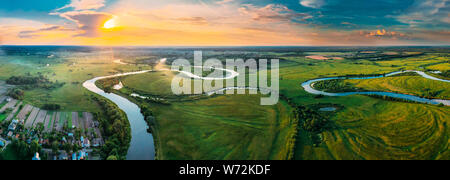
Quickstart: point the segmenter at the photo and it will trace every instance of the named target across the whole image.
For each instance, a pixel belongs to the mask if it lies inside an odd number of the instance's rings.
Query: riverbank
[[[147,133],[147,129],[148,127],[141,112],[138,106],[127,99],[118,95],[111,93],[107,93],[99,88],[95,84],[98,80],[131,75],[136,74],[140,74],[150,72],[150,70],[146,70],[137,72],[123,73],[109,76],[97,77],[87,81],[83,83],[83,87],[84,87],[90,91],[95,93],[108,99],[118,106],[122,110],[124,111],[130,124],[131,130],[131,140],[126,159],[129,160],[153,160],[155,152],[153,137],[150,133]]]
[[[286,147],[287,141],[286,136],[292,137],[292,129],[295,129],[290,119],[290,107],[283,102],[275,106],[253,106],[260,103],[260,95],[232,95],[210,96],[205,95],[180,101],[176,99],[171,101],[169,105],[160,104],[145,98],[131,96],[128,86],[136,83],[126,81],[128,78],[135,79],[134,76],[128,76],[121,79],[125,87],[120,90],[113,90],[114,94],[126,98],[143,110],[144,105],[149,107],[154,114],[154,123],[148,123],[152,133],[154,146],[156,155],[154,159],[268,159],[286,159],[292,150]],[[146,73],[134,75],[148,80],[148,77],[156,77],[166,74],[156,73]],[[232,78],[234,73],[227,73],[227,76],[217,79]],[[236,145],[236,139],[249,146],[244,146]],[[170,83],[171,77],[165,82],[159,82],[158,84]],[[243,107],[252,107],[251,111]],[[186,76],[190,73],[183,73],[182,76]],[[166,91],[170,91],[170,86],[168,86]],[[155,92],[164,92],[157,89]],[[199,79],[194,76],[190,78]],[[149,93],[144,95],[146,96],[153,93]],[[242,107],[239,110],[235,107]]]
[[[126,113],[129,122],[131,126],[131,133],[132,135],[129,149],[128,150],[127,159],[130,160],[155,159],[155,153],[154,138],[151,133],[148,132],[149,125],[146,123],[145,118],[142,114],[139,106],[135,104],[128,99],[113,93],[108,93],[101,89],[96,86],[96,82],[100,80],[132,75],[136,75],[150,72],[153,70],[142,70],[142,71],[123,73],[113,75],[98,77],[94,78],[83,83],[83,87],[84,87],[90,91],[95,93],[108,99],[115,103],[121,109]],[[174,70],[191,78],[203,80],[219,80],[230,79],[234,78],[240,74],[236,72],[231,70],[219,68],[214,69],[229,72],[228,76],[222,77],[200,77],[189,72]],[[163,66],[167,59],[161,59],[157,66]],[[168,69],[161,68],[158,70],[165,71],[173,71]]]
[[[448,106],[450,106],[450,100],[438,99],[429,99],[411,95],[398,93],[388,92],[365,91],[357,92],[359,91],[351,92],[338,92],[332,93],[314,89],[314,84],[321,81],[338,80],[354,79],[363,80],[374,79],[379,78],[388,77],[404,73],[414,72],[425,78],[438,81],[446,82],[450,82],[450,81],[436,78],[428,75],[421,71],[415,71],[409,70],[407,71],[398,71],[390,73],[384,75],[356,77],[332,77],[316,79],[310,80],[303,83],[301,85],[304,89],[306,91],[311,94],[329,96],[339,96],[362,95],[368,95],[385,96],[393,98],[397,98],[409,101],[412,101],[422,103],[438,105],[441,104]]]

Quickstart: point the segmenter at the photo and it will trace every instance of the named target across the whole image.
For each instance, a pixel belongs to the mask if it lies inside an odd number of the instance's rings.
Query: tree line
[[[334,80],[321,81],[317,82],[314,84],[314,88],[320,90],[327,92],[337,93],[340,92],[346,92],[363,91],[363,89],[361,88],[353,87],[350,83],[346,82],[345,83],[343,79],[332,79]]]
[[[130,125],[126,116],[126,115],[118,106],[107,100],[93,96],[93,98],[101,107],[102,111],[95,114],[96,118],[100,123],[100,127],[102,128],[105,142],[106,143],[102,146],[100,154],[103,159],[118,159],[122,160],[126,159],[128,149],[131,139],[131,132]]]
[[[46,77],[41,74],[37,76],[26,75],[28,76],[13,76],[7,79],[6,82],[7,84],[19,86],[22,89],[28,90],[30,89],[39,88],[48,89],[48,90],[61,87],[66,83],[59,83],[58,81],[54,82],[51,81]]]

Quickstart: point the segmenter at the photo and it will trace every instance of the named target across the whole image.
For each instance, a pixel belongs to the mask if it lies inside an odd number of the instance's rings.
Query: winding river
[[[155,153],[154,140],[152,134],[147,132],[148,126],[143,117],[138,106],[127,99],[113,93],[106,93],[95,85],[95,82],[99,80],[123,76],[133,75],[151,72],[151,70],[145,70],[136,72],[122,73],[114,75],[98,77],[94,78],[83,83],[83,86],[90,91],[102,96],[110,100],[126,113],[131,126],[131,131],[132,137],[127,156],[127,160],[153,160],[155,157]],[[354,77],[350,78],[342,77],[332,77],[310,80],[302,83],[302,87],[309,93],[318,95],[333,96],[365,95],[377,95],[393,97],[422,103],[433,104],[443,104],[450,107],[450,100],[428,99],[405,94],[386,92],[356,92],[330,93],[317,90],[313,88],[314,83],[322,81],[337,79],[370,79],[387,77],[407,72],[415,72],[425,78],[445,82],[450,82],[450,81],[437,78],[420,71],[397,71],[399,72],[394,72],[384,75],[369,77]],[[201,77],[185,71],[177,71],[191,78],[207,80],[218,80],[234,78],[240,74],[232,70],[218,68],[214,68],[217,70],[227,71],[227,76],[214,78],[215,77]],[[205,93],[209,95],[222,91],[237,89],[256,89],[258,88],[240,87],[229,87]],[[162,59],[159,63],[165,63],[166,59]],[[170,69],[160,69],[166,71]]]
[[[87,81],[83,83],[83,87],[84,87],[90,91],[102,96],[110,100],[118,106],[122,110],[126,113],[129,122],[131,127],[131,134],[132,136],[129,149],[127,155],[127,160],[154,160],[155,156],[154,140],[152,134],[147,132],[148,126],[145,121],[144,116],[140,113],[141,109],[135,104],[123,97],[112,93],[107,93],[102,90],[95,85],[96,81],[104,79],[145,73],[150,72],[150,70],[145,70],[147,71],[142,71],[127,73],[118,74],[109,76],[97,77],[93,79]]]
[[[385,96],[402,99],[417,102],[429,104],[435,104],[433,105],[443,104],[450,107],[450,100],[435,99],[431,99],[423,98],[416,96],[404,94],[388,92],[375,92],[377,91],[369,92],[351,92],[335,93],[331,93],[314,89],[313,87],[316,82],[329,80],[340,79],[371,79],[387,77],[408,72],[414,72],[420,75],[425,78],[438,81],[446,82],[450,82],[449,80],[440,79],[429,75],[421,71],[415,71],[410,70],[406,71],[399,71],[390,73],[383,76],[383,75],[368,77],[332,77],[316,79],[307,81],[302,83],[302,87],[309,93],[317,95],[332,96],[338,96],[361,95],[376,95]]]
[[[131,134],[132,136],[130,146],[128,150],[127,156],[127,160],[155,160],[155,154],[154,139],[151,133],[147,133],[148,126],[144,118],[138,105],[121,96],[117,95],[113,93],[107,93],[102,90],[95,85],[96,81],[111,78],[132,75],[141,74],[151,72],[151,70],[144,70],[135,72],[123,73],[107,76],[97,77],[87,81],[83,83],[83,87],[84,87],[90,91],[93,92],[110,100],[118,106],[122,110],[126,113],[129,122],[131,127]],[[240,74],[231,70],[219,68],[214,68],[214,69],[223,71],[228,72],[227,76],[214,78],[215,77],[200,77],[189,72],[177,71],[191,78],[197,79],[210,80],[221,80],[234,78]],[[161,59],[159,63],[165,63],[166,59]],[[167,69],[161,69],[164,70],[169,70]]]

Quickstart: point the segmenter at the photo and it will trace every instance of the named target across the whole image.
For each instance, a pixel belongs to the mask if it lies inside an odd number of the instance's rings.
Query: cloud
[[[0,18],[0,33],[4,43],[11,44],[62,44],[101,45],[376,45],[413,44],[419,42],[426,44],[439,43],[448,44],[449,31],[445,28],[450,22],[448,4],[450,0],[417,0],[409,9],[405,10],[408,6],[395,12],[391,17],[410,25],[406,26],[398,22],[386,23],[364,19],[364,13],[358,18],[350,17],[341,19],[330,12],[311,10],[325,7],[330,8],[335,1],[321,0],[305,0],[295,1],[296,5],[312,8],[305,13],[292,9],[284,2],[274,1],[224,0],[166,0],[162,1],[148,0],[118,0],[104,8],[106,0],[72,0],[69,4],[49,14],[59,16],[65,24],[60,21],[45,22],[45,20],[33,22],[14,19]],[[114,17],[120,27],[108,30],[102,28],[104,23]],[[337,24],[337,28],[320,19],[327,20],[328,16]],[[385,17],[385,13],[378,17]]]
[[[52,15],[56,15],[66,19],[76,24],[79,32],[74,36],[91,37],[96,37],[100,36],[100,30],[103,26],[105,22],[114,17],[114,16],[108,13],[94,11],[105,6],[105,0],[71,0],[71,3],[66,5],[65,6],[55,10],[55,11],[48,14]],[[68,8],[73,8],[69,11],[63,12],[62,11]]]
[[[422,41],[422,42],[430,44],[431,41],[433,45],[434,44],[442,44],[446,45],[450,44],[450,31],[448,30],[420,30],[422,31],[418,31],[414,34],[414,38],[415,38]]]
[[[105,0],[71,0],[71,3],[63,7],[56,10],[57,11],[59,11],[68,8],[72,8],[77,11],[82,10],[95,10],[105,6]]]
[[[216,4],[220,4],[221,5],[233,2],[236,0],[221,0],[217,2],[216,3]]]
[[[429,26],[437,27],[441,27],[448,28],[450,24],[450,0],[416,0],[414,3],[404,14],[396,16],[388,16],[396,18],[399,21],[406,24],[410,25],[412,27],[431,27]]]
[[[93,37],[97,37],[100,35],[99,32],[105,22],[114,17],[114,16],[108,13],[91,11],[70,11],[72,12],[68,12],[60,14],[60,16],[69,20],[76,23],[78,27],[78,28],[81,32],[75,36]]]
[[[180,22],[188,23],[196,25],[203,25],[208,24],[207,20],[203,17],[185,17],[181,18],[177,18],[176,20]]]
[[[356,24],[348,22],[341,22],[341,25],[343,25],[343,27],[352,28],[356,28],[360,27]]]
[[[360,31],[359,35],[369,38],[375,37],[376,38],[380,38],[397,39],[407,39],[410,37],[406,35],[406,34],[394,31],[388,31],[384,29],[379,29],[381,30],[369,31]]]
[[[43,32],[54,31],[73,31],[72,29],[68,29],[62,26],[56,25],[51,25],[51,26],[44,28],[43,28],[36,30],[22,31],[18,33],[18,37],[21,38],[34,38],[40,36],[39,33]]]
[[[325,5],[325,1],[323,0],[300,0],[300,2],[299,2],[302,6],[316,9],[320,8]]]
[[[305,13],[298,13],[294,11],[290,10],[290,9],[283,5],[269,4],[269,5],[262,7],[257,7],[253,5],[244,5],[243,7],[239,8],[240,13],[245,15],[249,15],[255,21],[266,23],[281,22],[289,22],[295,20],[304,20],[309,18],[312,17]]]

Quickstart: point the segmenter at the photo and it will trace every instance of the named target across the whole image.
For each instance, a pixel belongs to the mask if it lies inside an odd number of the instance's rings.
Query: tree
[[[72,145],[69,143],[65,143],[63,146],[63,148],[66,152],[67,154],[71,154],[71,152],[73,149]]]
[[[58,104],[44,104],[42,108],[42,109],[47,110],[55,111],[60,110],[61,106]]]
[[[53,154],[58,155],[59,153],[58,149],[59,151],[59,145],[58,141],[53,141],[51,148],[53,153]]]
[[[30,152],[33,154],[40,152],[42,148],[37,141],[32,141],[30,145]]]
[[[108,157],[107,160],[118,160],[118,158],[116,156],[112,155]]]
[[[73,152],[77,152],[81,149],[78,144],[74,144],[73,147]]]
[[[13,90],[9,91],[8,96],[9,96],[15,99],[22,100],[23,100],[25,93],[22,89],[14,88],[16,89],[11,89]]]

